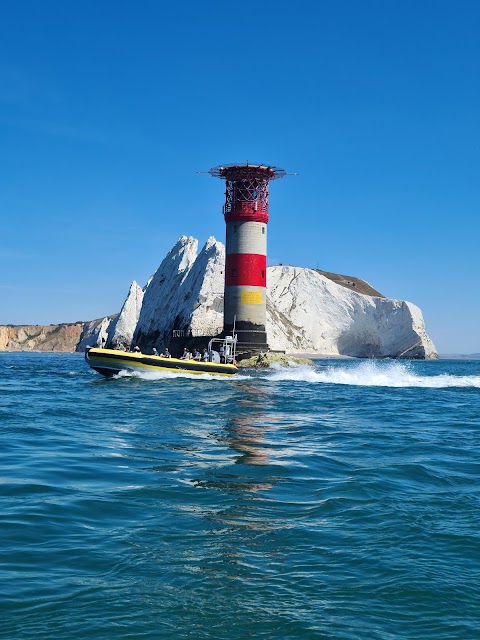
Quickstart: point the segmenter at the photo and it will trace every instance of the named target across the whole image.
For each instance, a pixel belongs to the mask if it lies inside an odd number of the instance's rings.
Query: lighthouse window
[[[261,274],[262,279],[266,278],[265,277],[265,271],[263,270],[262,269]]]
[[[232,269],[231,274],[232,277],[237,277],[237,269]]]
[[[262,234],[265,234],[265,227],[262,227]]]

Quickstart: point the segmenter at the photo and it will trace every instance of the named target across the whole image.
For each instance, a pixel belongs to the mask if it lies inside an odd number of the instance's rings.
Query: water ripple
[[[221,380],[163,376],[124,376],[105,381],[88,369],[77,354],[0,354],[0,427],[2,435],[0,538],[0,637],[7,639],[140,638],[246,638],[431,639],[471,638],[478,637],[480,594],[478,459],[480,416],[480,362],[395,362],[321,361],[315,370],[299,368],[244,373],[236,379]]]

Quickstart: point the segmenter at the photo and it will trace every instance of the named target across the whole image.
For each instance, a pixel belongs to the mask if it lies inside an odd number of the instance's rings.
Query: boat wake
[[[133,371],[123,370],[112,377],[112,379],[133,378],[148,381],[183,379],[188,379],[198,381],[228,381],[234,378],[231,376],[214,376],[206,373],[198,374],[193,374],[185,372],[143,371]],[[234,376],[237,379],[246,377],[238,374]]]
[[[376,362],[362,362],[361,364],[346,366],[330,366],[322,368],[315,368],[307,366],[288,367],[276,366],[271,367],[272,372],[269,376],[269,380],[280,381],[298,381],[305,382],[365,386],[394,387],[411,387],[434,388],[461,387],[480,388],[480,376],[457,376],[445,374],[426,376],[415,373],[408,364],[397,362],[380,363]]]
[[[343,366],[325,366],[316,368],[303,365],[292,365],[288,367],[277,364],[272,365],[263,375],[270,381],[280,382],[284,381],[378,387],[400,387],[435,388],[461,387],[466,388],[480,388],[480,376],[458,376],[446,374],[434,375],[420,375],[414,371],[412,365],[404,362],[381,362],[375,361]],[[253,379],[247,372],[233,376],[212,376],[208,374],[193,374],[184,372],[130,371],[124,370],[115,375],[112,379],[132,378],[146,381],[155,381],[179,379],[185,379],[203,382],[207,381],[218,382]]]

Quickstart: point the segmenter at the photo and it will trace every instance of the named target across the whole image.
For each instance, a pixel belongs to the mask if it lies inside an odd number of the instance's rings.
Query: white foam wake
[[[111,378],[115,379],[128,378],[133,378],[150,381],[178,379],[178,378],[195,380],[198,381],[225,381],[233,379],[242,379],[246,377],[238,375],[230,377],[228,376],[215,376],[207,374],[192,374],[184,372],[179,372],[141,371],[133,371],[123,370],[116,374]]]
[[[315,368],[307,366],[291,367],[271,367],[274,371],[270,376],[270,380],[281,381],[300,381],[312,383],[323,383],[366,386],[438,388],[455,387],[467,387],[480,388],[480,376],[457,376],[445,374],[426,376],[415,373],[406,363],[394,362],[362,362],[361,364],[346,366],[330,366],[322,368]]]

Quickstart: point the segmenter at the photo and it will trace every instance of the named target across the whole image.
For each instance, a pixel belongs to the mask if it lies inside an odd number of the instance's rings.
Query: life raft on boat
[[[90,367],[99,373],[107,377],[111,377],[123,370],[129,371],[152,372],[168,372],[176,374],[205,374],[217,376],[232,376],[238,372],[235,360],[236,337],[227,336],[226,338],[220,339],[215,338],[210,341],[208,348],[209,361],[188,360],[154,355],[147,355],[140,352],[131,352],[109,349],[87,347],[85,351],[85,360]],[[216,342],[221,343],[226,361],[225,363],[220,362],[220,354],[212,348]]]

